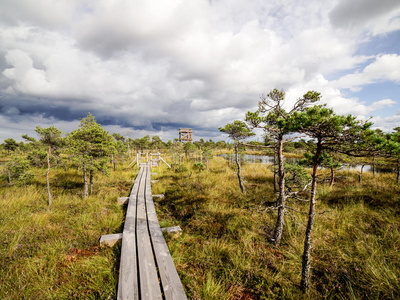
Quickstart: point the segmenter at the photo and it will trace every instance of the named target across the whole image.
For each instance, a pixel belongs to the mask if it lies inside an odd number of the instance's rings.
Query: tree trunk
[[[333,186],[335,177],[335,172],[334,168],[331,168],[331,173],[330,182],[330,186]]]
[[[312,178],[311,194],[310,199],[310,204],[308,222],[305,235],[304,248],[302,259],[301,289],[304,291],[308,290],[309,286],[310,278],[310,263],[311,241],[311,235],[313,227],[314,220],[315,214],[316,188],[317,184],[316,180],[317,178],[317,170],[319,162],[319,157],[321,153],[322,149],[321,141],[319,139],[317,142],[317,148],[316,153],[314,158]]]
[[[48,198],[49,207],[51,206],[52,200],[50,189],[49,177],[50,171],[50,159],[51,151],[51,147],[49,144],[48,150],[47,161],[48,167],[46,177],[47,186]]]
[[[276,158],[277,150],[278,149],[274,148],[274,158],[273,162],[274,168],[273,166],[274,178],[274,191],[276,194],[277,190],[277,183],[276,176],[277,178],[276,173],[277,175],[276,170]]]
[[[361,167],[361,169],[359,173],[359,183],[361,183],[362,176],[363,172],[363,169],[365,165],[363,164]]]
[[[281,240],[284,224],[285,208],[285,202],[286,198],[285,191],[285,174],[283,156],[283,136],[278,136],[278,164],[279,186],[279,195],[277,200],[278,214],[276,223],[273,235],[273,244],[279,247]]]
[[[12,183],[11,177],[11,173],[10,170],[7,170],[8,178],[9,185],[13,184]]]
[[[90,170],[89,173],[90,189],[90,194],[94,193],[93,192],[93,170]]]
[[[398,157],[397,162],[397,184],[399,184],[400,182],[400,162]]]
[[[375,156],[373,156],[373,166],[372,164],[373,172],[373,177],[375,177],[376,170],[375,161]]]
[[[238,143],[235,143],[235,158],[238,169],[237,174],[241,191],[243,192],[241,193],[245,193],[245,188],[241,175],[241,167],[239,159]]]
[[[84,198],[87,198],[88,196],[88,188],[87,173],[87,169],[85,164],[83,167],[83,172],[84,186],[84,190],[83,194]]]

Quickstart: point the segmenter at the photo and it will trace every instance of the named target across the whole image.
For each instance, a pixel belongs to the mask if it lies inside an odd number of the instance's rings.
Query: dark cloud
[[[51,99],[25,96],[13,97],[6,95],[0,93],[0,111],[2,115],[6,115],[13,118],[14,122],[23,122],[30,117],[41,116],[41,118],[54,120],[55,122],[59,121],[74,122],[86,117],[89,112],[95,116],[97,122],[104,126],[118,126],[122,128],[130,128],[134,130],[161,131],[166,129],[173,130],[177,130],[183,127],[193,127],[187,114],[190,104],[185,101],[178,103],[170,108],[171,114],[174,118],[167,117],[163,120],[158,115],[151,117],[131,113],[127,114],[117,114],[111,111],[95,109],[79,109],[79,105],[69,106],[72,101],[77,103],[77,99]],[[175,122],[174,119],[179,119],[183,121]]]
[[[0,111],[4,114],[12,115],[17,115],[21,117],[25,115],[41,115],[46,118],[54,118],[58,120],[69,121],[73,121],[78,119],[82,116],[82,112],[70,110],[72,109],[66,105],[54,105],[47,99],[42,99],[34,97],[18,97],[2,96],[0,95]],[[68,104],[68,99],[63,100]]]
[[[365,24],[373,19],[391,11],[392,10],[400,6],[400,0],[352,0],[350,1],[346,0],[342,0],[331,12],[329,16],[332,24],[337,27],[342,27],[357,26]]]

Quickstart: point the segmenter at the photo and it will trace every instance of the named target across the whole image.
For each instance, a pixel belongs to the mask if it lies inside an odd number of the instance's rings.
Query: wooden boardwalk
[[[133,186],[129,199],[124,228],[122,236],[122,243],[118,291],[118,299],[169,299],[174,300],[187,299],[171,256],[159,225],[153,201],[151,190],[150,167],[142,164]]]

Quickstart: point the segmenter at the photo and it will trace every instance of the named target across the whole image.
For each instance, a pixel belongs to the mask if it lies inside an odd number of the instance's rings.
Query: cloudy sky
[[[21,141],[21,135],[27,133],[35,137],[34,127],[55,125],[66,133],[76,129],[80,119],[90,111],[107,130],[136,138],[149,134],[158,135],[164,140],[176,138],[180,127],[192,127],[196,138],[226,139],[217,129],[236,119],[243,119],[245,112],[256,109],[260,96],[275,88],[287,91],[287,106],[309,90],[321,91],[323,102],[341,114],[353,114],[363,118],[372,117],[376,127],[389,131],[400,124],[400,1],[394,0],[162,0],[0,0],[0,141],[10,137]]]

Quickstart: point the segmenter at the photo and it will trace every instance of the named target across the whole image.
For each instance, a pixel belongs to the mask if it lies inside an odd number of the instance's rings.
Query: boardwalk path
[[[154,206],[151,190],[150,168],[149,165],[141,165],[140,169],[133,186],[129,199],[122,239],[122,243],[120,267],[118,290],[118,299],[169,299],[174,300],[187,299],[176,269],[166,243],[161,231]]]

